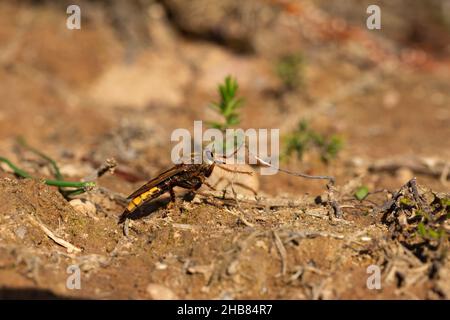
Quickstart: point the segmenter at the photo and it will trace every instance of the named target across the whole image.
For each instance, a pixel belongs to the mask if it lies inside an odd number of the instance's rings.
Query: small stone
[[[366,163],[366,162],[363,158],[359,157],[355,157],[353,158],[349,161],[353,166],[357,167],[361,167],[365,165]]]
[[[234,300],[234,298],[233,294],[227,291],[225,291],[221,293],[219,297],[219,300]]]
[[[238,269],[239,262],[238,260],[234,260],[228,267],[227,269],[227,273],[228,275],[232,275],[236,273]]]
[[[26,227],[22,226],[21,226],[19,227],[15,230],[15,232],[16,236],[20,238],[20,239],[24,239],[25,235],[27,231]]]
[[[198,265],[196,266],[192,266],[187,269],[187,273],[190,274],[201,274],[204,276],[205,280],[209,280],[212,274],[213,270],[213,265]]]
[[[155,265],[156,269],[159,270],[166,270],[168,268],[167,264],[159,262],[158,261]]]
[[[410,180],[414,177],[414,174],[410,169],[406,168],[401,168],[396,171],[396,176],[399,182],[404,183],[405,183]]]
[[[235,164],[225,164],[227,165],[216,166],[212,174],[208,179],[208,183],[214,187],[218,191],[226,191],[232,194],[232,181],[233,183],[233,187],[236,193],[241,197],[244,195],[253,195],[259,191],[259,179],[254,169],[249,165],[245,164],[241,165]],[[208,186],[202,186],[202,190],[209,190]]]
[[[7,173],[13,173],[14,171],[13,169],[9,167],[6,163],[2,162],[0,162],[0,170],[1,170]]]
[[[193,204],[201,204],[202,202],[202,200],[200,199],[198,195],[195,195],[194,199],[190,202]]]
[[[386,93],[383,98],[383,106],[387,109],[391,109],[395,107],[398,103],[400,99],[398,92],[394,91],[390,91]]]
[[[66,165],[64,165],[60,166],[60,171],[63,176],[72,177],[86,176],[92,169],[87,165],[86,165],[64,164]]]
[[[257,240],[255,244],[256,247],[266,250],[268,250],[268,247],[266,243],[262,240]]]
[[[154,300],[175,300],[179,299],[174,292],[170,289],[164,286],[159,284],[152,283],[147,286],[146,290],[150,297]]]
[[[86,200],[78,199],[74,199],[69,202],[72,207],[78,212],[89,216],[94,217],[96,213],[96,209],[95,205],[91,202]]]

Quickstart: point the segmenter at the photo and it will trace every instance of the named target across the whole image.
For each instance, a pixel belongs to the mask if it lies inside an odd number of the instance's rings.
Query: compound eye
[[[205,154],[207,159],[211,162],[214,162],[214,158],[213,154],[211,150],[205,150]]]

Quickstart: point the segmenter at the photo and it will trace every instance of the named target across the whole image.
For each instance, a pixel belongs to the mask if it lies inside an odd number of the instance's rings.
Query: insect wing
[[[156,177],[153,179],[149,181],[126,198],[128,199],[132,199],[150,190],[169,178],[174,176],[181,172],[185,169],[183,164],[179,164],[161,173]]]

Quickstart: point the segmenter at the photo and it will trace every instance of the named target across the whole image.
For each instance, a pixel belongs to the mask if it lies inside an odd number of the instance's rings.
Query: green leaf
[[[441,203],[444,208],[446,207],[450,207],[450,198],[442,198],[441,201]]]
[[[441,235],[441,233],[437,231],[432,229],[433,228],[429,228],[428,230],[428,234],[430,238],[435,239],[439,239]]]
[[[418,232],[420,236],[425,237],[427,236],[427,231],[423,223],[421,222],[420,222],[417,227]]]
[[[220,102],[215,102],[211,104],[211,108],[218,112],[224,119],[224,123],[211,122],[212,127],[219,129],[223,131],[229,127],[240,123],[239,114],[236,110],[241,106],[243,102],[243,98],[237,98],[236,94],[239,87],[237,81],[233,78],[231,76],[227,76],[224,81],[224,83],[218,85],[218,89],[220,96]]]
[[[413,200],[412,202],[409,198],[403,197],[402,197],[399,202],[400,204],[405,206],[412,207],[414,205]]]
[[[361,201],[365,199],[368,196],[369,192],[368,187],[366,186],[361,186],[356,190],[355,195],[356,198]]]

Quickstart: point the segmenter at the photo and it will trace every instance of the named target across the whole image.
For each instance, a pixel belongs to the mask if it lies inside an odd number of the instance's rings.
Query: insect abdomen
[[[157,194],[159,195],[161,192],[161,188],[157,187],[154,187],[149,190],[133,198],[129,203],[127,207],[127,211],[130,212],[134,211],[135,209],[141,205],[147,200],[152,197],[153,197]]]

